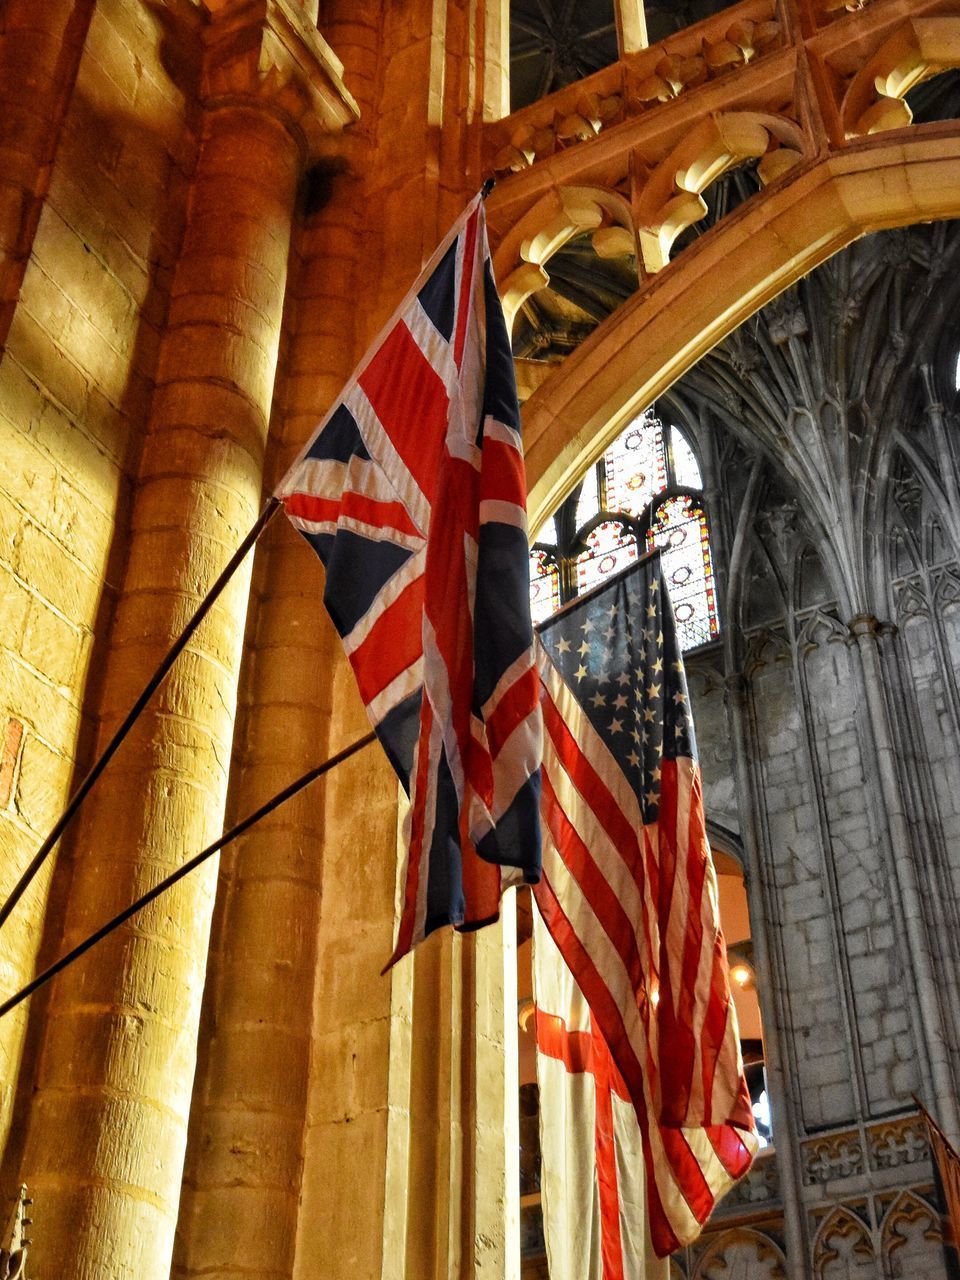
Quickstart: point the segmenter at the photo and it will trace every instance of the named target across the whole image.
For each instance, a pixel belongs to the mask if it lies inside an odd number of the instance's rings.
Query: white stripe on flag
[[[498,523],[522,529],[526,536],[527,530],[527,517],[524,508],[520,505],[496,499],[487,499],[480,502],[479,507],[479,521],[481,525],[493,523]]]
[[[372,722],[377,725],[392,709],[418,689],[422,683],[422,669],[423,665],[422,656],[396,677],[367,704],[367,712]]]
[[[647,1205],[646,1173],[641,1132],[631,1103],[615,1095],[611,1098],[613,1115],[619,1197],[619,1218],[624,1280],[670,1280],[670,1258],[658,1259],[652,1243]]]
[[[345,398],[346,406],[358,424],[367,451],[382,470],[389,484],[417,527],[426,536],[429,530],[430,514],[430,503],[419,487],[385,431],[368,398],[360,386],[356,384]]]

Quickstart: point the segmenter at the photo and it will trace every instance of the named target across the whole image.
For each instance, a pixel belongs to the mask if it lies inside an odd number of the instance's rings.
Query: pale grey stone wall
[[[747,877],[774,1114],[775,1149],[721,1207],[701,1241],[676,1262],[677,1273],[693,1280],[733,1270],[745,1280],[765,1277],[948,1280],[931,1158],[912,1095],[921,1096],[957,1140],[960,1054],[960,399],[954,389],[960,293],[960,233],[940,226],[899,235],[894,253],[881,235],[854,247],[783,297],[708,357],[659,407],[686,430],[703,462],[720,577],[721,640],[687,658],[709,821],[730,847],[740,844]],[[880,319],[895,275],[913,299],[894,337]]]

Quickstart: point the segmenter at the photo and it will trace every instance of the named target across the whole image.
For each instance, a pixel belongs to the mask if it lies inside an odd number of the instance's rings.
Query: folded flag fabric
[[[656,552],[568,607],[540,628],[545,739],[543,766],[543,878],[533,891],[544,922],[590,1007],[591,1027],[603,1037],[634,1110],[643,1155],[649,1232],[657,1256],[665,1256],[695,1238],[719,1197],[748,1169],[758,1145],[748,1089],[744,1079],[735,1011],[730,994],[725,949],[719,926],[716,879],[706,835],[700,774],[686,682],[672,610]]]
[[[534,913],[533,969],[541,1134],[541,1198],[550,1280],[669,1280],[669,1260],[658,1258],[650,1232],[643,1137],[628,1090],[594,1021],[585,999],[538,913]]]
[[[455,224],[277,490],[290,519],[319,554],[326,568],[324,602],[343,640],[371,722],[409,797],[402,903],[393,962],[433,930],[445,924],[471,929],[497,918],[503,887],[540,877],[539,778],[542,731],[529,604],[525,478],[512,356],[491,266],[482,199],[478,196]]]
[[[941,1196],[946,1212],[946,1224],[945,1243],[952,1246],[954,1250],[960,1252],[960,1154],[923,1104],[913,1095],[925,1123],[930,1150],[935,1160],[941,1183]]]

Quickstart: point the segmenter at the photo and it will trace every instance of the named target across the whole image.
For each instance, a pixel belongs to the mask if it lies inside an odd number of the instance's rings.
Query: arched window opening
[[[547,523],[530,557],[531,605],[535,622],[542,621],[564,604],[625,567],[645,551],[659,546],[663,550],[662,565],[668,582],[683,649],[689,649],[710,641],[720,632],[715,583],[700,469],[691,447],[679,429],[660,420],[651,410],[634,420],[602,456]]]
[[[539,0],[510,0],[510,109],[516,111],[617,61],[619,56],[615,15],[613,0],[580,0],[576,2],[543,3]]]
[[[731,993],[737,1013],[745,1074],[762,1149],[773,1144],[773,1126],[766,1080],[762,1024],[758,993],[746,887],[741,866],[734,857],[714,847],[711,851],[717,876],[719,915],[727,950]]]

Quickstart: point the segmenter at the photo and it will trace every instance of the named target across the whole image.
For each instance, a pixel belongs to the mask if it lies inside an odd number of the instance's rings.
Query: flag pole
[[[219,851],[317,779],[377,739],[375,732],[371,732],[301,776],[223,834],[216,840],[91,934],[0,1005],[1,1018],[146,906],[153,901]]]
[[[217,600],[250,549],[258,539],[282,504],[277,497],[271,496],[259,516],[199,605],[183,631],[157,667],[128,713],[104,749],[86,774],[41,846],[0,908],[0,929],[7,920],[35,876],[152,696]]]

